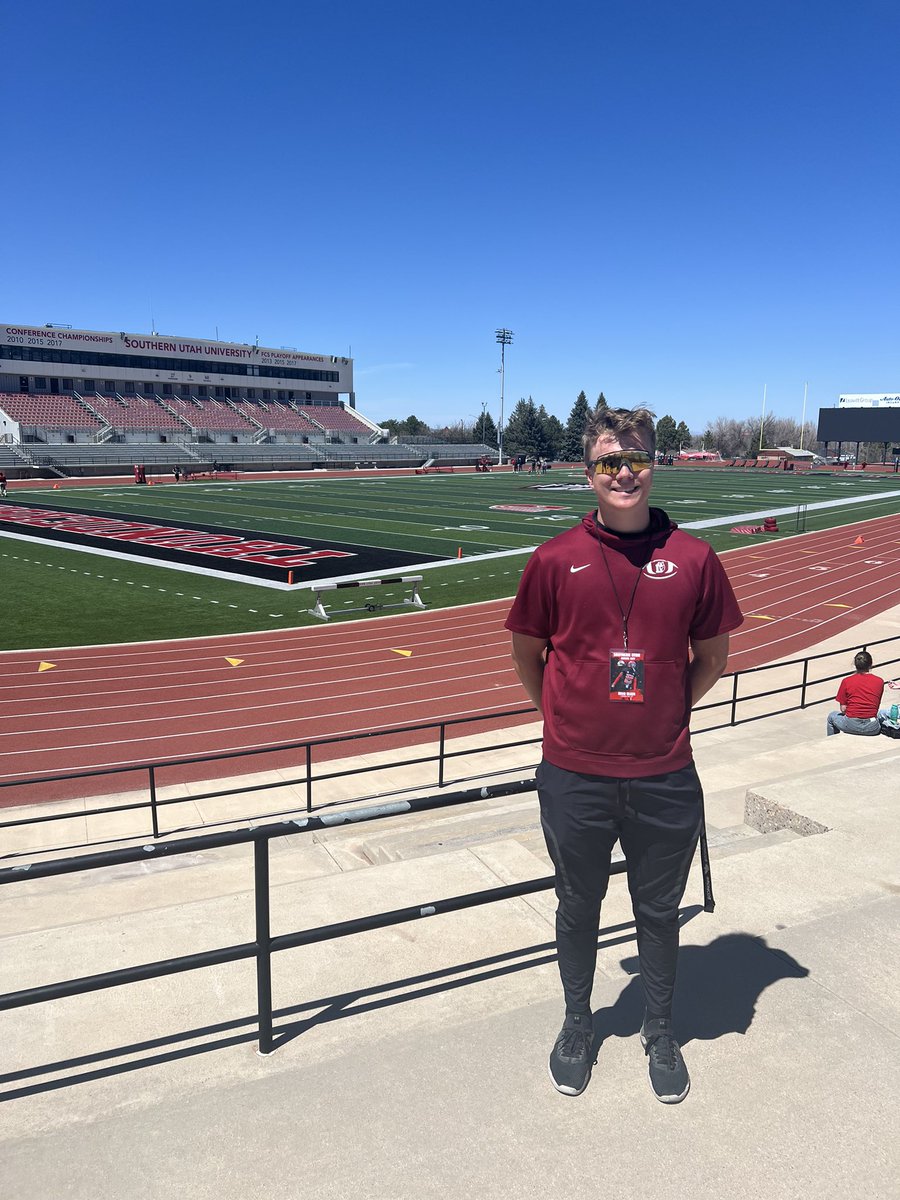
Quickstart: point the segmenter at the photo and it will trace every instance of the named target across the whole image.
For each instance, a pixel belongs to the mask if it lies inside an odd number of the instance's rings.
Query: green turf
[[[448,558],[447,566],[425,571],[420,595],[431,608],[513,595],[526,556],[467,563],[469,556],[533,546],[574,524],[592,505],[590,491],[542,490],[544,484],[578,484],[583,478],[575,468],[555,470],[545,477],[495,473],[375,479],[369,476],[251,483],[197,483],[146,488],[127,486],[64,491],[18,490],[9,498],[18,503],[58,504],[98,513],[120,513],[172,523],[186,522],[403,550]],[[286,592],[1,537],[0,548],[5,615],[1,637],[3,648],[34,648],[264,630],[320,623],[307,613],[313,600],[307,587]],[[807,513],[807,529],[811,531],[896,512],[900,478],[809,476],[780,473],[663,469],[657,473],[652,500],[682,523],[837,498],[841,506]],[[384,587],[356,590],[329,603],[337,621],[360,615],[343,611],[363,604],[388,605],[402,600],[408,589]],[[762,539],[730,535],[728,526],[695,531],[720,551]],[[497,512],[490,506],[507,503],[559,505],[559,511],[543,514]],[[794,532],[795,516],[779,517],[781,534]],[[885,493],[882,499],[860,504],[856,496]]]

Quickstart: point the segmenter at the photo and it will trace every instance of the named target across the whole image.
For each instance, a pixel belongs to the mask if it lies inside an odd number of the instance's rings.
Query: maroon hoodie
[[[550,642],[543,682],[544,757],[558,767],[581,773],[636,779],[680,769],[691,761],[690,733],[689,639],[706,640],[739,627],[743,618],[721,562],[708,544],[677,529],[663,510],[651,507],[649,528],[639,534],[619,535],[599,524],[595,512],[585,516],[580,524],[540,546],[527,563],[505,628]],[[628,621],[628,649],[644,653],[644,703],[623,703],[610,700],[610,654],[623,647],[623,613],[634,594]]]

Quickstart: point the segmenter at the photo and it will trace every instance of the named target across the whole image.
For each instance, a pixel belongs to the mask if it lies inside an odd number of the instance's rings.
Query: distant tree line
[[[822,455],[825,447],[816,440],[816,425],[807,421],[801,430],[800,422],[771,413],[766,415],[761,428],[758,416],[742,418],[720,417],[708,423],[702,432],[692,432],[683,420],[677,422],[671,414],[661,415],[656,422],[657,451],[663,454],[676,454],[685,449],[701,449],[720,453],[723,458],[753,458],[761,448],[786,447],[803,448]],[[582,460],[582,435],[591,407],[584,390],[578,394],[565,425],[530,396],[519,400],[512,410],[503,430],[503,456],[524,454],[559,461],[576,462]],[[497,425],[487,411],[469,422],[459,421],[452,425],[432,426],[412,415],[402,420],[389,419],[379,423],[401,442],[405,440],[484,445],[496,450],[498,443]],[[884,445],[864,443],[860,447],[860,461],[879,462],[884,454]],[[608,407],[602,391],[596,401],[596,407]],[[855,452],[855,443],[844,442],[844,452]]]
[[[403,420],[389,419],[378,422],[381,427],[387,430],[391,437],[396,437],[401,443],[405,440],[421,441],[433,441],[439,443],[484,445],[495,448],[497,444],[497,430],[493,418],[486,412],[473,422],[458,421],[454,424],[441,426],[430,426],[413,414]]]

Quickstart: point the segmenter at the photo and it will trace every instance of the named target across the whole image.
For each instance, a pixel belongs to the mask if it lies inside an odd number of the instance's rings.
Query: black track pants
[[[556,871],[558,961],[568,1013],[588,1013],[595,969],[601,903],[607,891],[611,852],[619,839],[627,864],[627,874],[636,926],[640,967],[648,1012],[657,1017],[671,1014],[679,941],[678,907],[683,896],[702,821],[702,789],[693,763],[675,772],[639,779],[622,779],[573,773],[542,760],[536,775],[545,840]]]

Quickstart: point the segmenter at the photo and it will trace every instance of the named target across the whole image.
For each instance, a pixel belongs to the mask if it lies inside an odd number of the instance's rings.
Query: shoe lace
[[[676,1069],[680,1052],[678,1043],[670,1033],[662,1032],[649,1039],[646,1048],[646,1052],[651,1058],[654,1065],[665,1070],[672,1071]]]
[[[587,1056],[590,1050],[593,1040],[592,1030],[575,1027],[563,1029],[559,1043],[559,1053],[561,1057],[572,1059],[580,1059]]]

